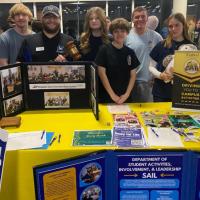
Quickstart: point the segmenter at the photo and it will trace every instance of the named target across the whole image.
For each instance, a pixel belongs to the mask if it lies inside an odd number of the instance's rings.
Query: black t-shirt
[[[89,39],[89,45],[90,51],[88,53],[84,54],[82,54],[82,60],[85,61],[94,61],[96,57],[98,51],[100,47],[100,45],[101,47],[103,43],[102,41],[102,37],[95,37],[91,34],[90,38]]]
[[[128,47],[124,46],[120,49],[115,48],[112,44],[111,42],[110,44],[104,45],[101,47],[99,51],[95,60],[95,63],[99,66],[104,67],[106,70],[106,74],[113,90],[116,94],[120,96],[126,92],[129,83],[131,70],[137,68],[140,63],[137,58],[134,51]],[[99,89],[99,96],[100,102],[112,102],[112,101],[107,92],[103,86],[100,80]]]
[[[66,45],[69,41],[73,41],[73,38],[67,35],[60,33],[59,33],[52,38],[48,38],[43,32],[35,34],[34,34],[25,39],[20,50],[17,60],[23,62],[42,62],[53,61],[58,55],[59,54],[64,54],[67,52]]]
[[[184,41],[172,41],[172,45],[170,48],[164,47],[164,42],[162,41],[157,44],[153,49],[150,54],[150,57],[157,62],[156,68],[159,72],[163,72],[166,69],[167,65],[168,62],[165,61],[171,59],[172,55],[174,55],[176,49],[177,50],[181,45],[188,44],[193,44],[192,42],[187,40],[182,40]],[[153,89],[152,91],[153,95],[161,98],[168,99],[172,98],[172,84],[170,83],[165,83],[164,81],[157,78],[155,78],[154,81]]]

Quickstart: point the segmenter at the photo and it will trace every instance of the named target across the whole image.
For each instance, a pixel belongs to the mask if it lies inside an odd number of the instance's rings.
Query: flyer
[[[114,127],[113,134],[113,145],[115,145],[119,147],[146,147],[147,145],[146,140],[144,136],[144,132],[143,129],[139,128],[125,127]]]

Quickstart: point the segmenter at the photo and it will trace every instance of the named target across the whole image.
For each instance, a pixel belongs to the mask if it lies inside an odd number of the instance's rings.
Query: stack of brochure
[[[113,137],[113,145],[121,147],[135,147],[139,148],[146,147],[147,145],[144,133],[144,131],[141,127],[141,125],[138,119],[136,114],[132,113],[128,114],[117,114],[113,116],[114,120]]]

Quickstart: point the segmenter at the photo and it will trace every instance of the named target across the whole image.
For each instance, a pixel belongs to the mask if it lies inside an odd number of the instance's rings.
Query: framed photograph
[[[70,107],[70,103],[69,92],[44,92],[44,102],[45,108],[68,108]]]
[[[1,76],[2,94],[3,98],[22,92],[22,84],[21,73],[21,69],[18,65],[18,67],[9,68],[7,69],[1,70]]]
[[[12,114],[16,114],[21,111],[22,111],[24,107],[23,96],[22,94],[15,96],[10,98],[3,101],[4,111],[5,116],[11,115]]]
[[[28,75],[29,87],[31,90],[50,89],[85,89],[86,85],[85,84],[85,65],[57,65],[53,64],[55,65],[28,65]]]

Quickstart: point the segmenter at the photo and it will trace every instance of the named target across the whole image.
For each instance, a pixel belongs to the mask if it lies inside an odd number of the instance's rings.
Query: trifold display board
[[[0,70],[0,76],[1,86],[0,90],[1,116],[11,116],[26,110],[51,109],[85,108],[92,108],[97,120],[98,118],[98,95],[97,88],[98,86],[97,71],[94,63],[88,62],[69,62],[61,63],[49,62],[47,63],[20,63],[3,67]]]
[[[163,199],[172,200],[193,200],[195,192],[197,195],[197,199],[199,199],[199,177],[198,179],[200,169],[197,175],[197,156],[195,153],[187,151],[179,151],[175,152],[171,151],[115,151],[99,152],[70,159],[34,167],[34,172],[36,199],[39,200],[48,200],[57,199],[62,200],[66,199],[81,200],[97,200],[133,200],[137,199],[148,200],[159,200]],[[199,167],[199,158],[198,160],[198,169]]]

